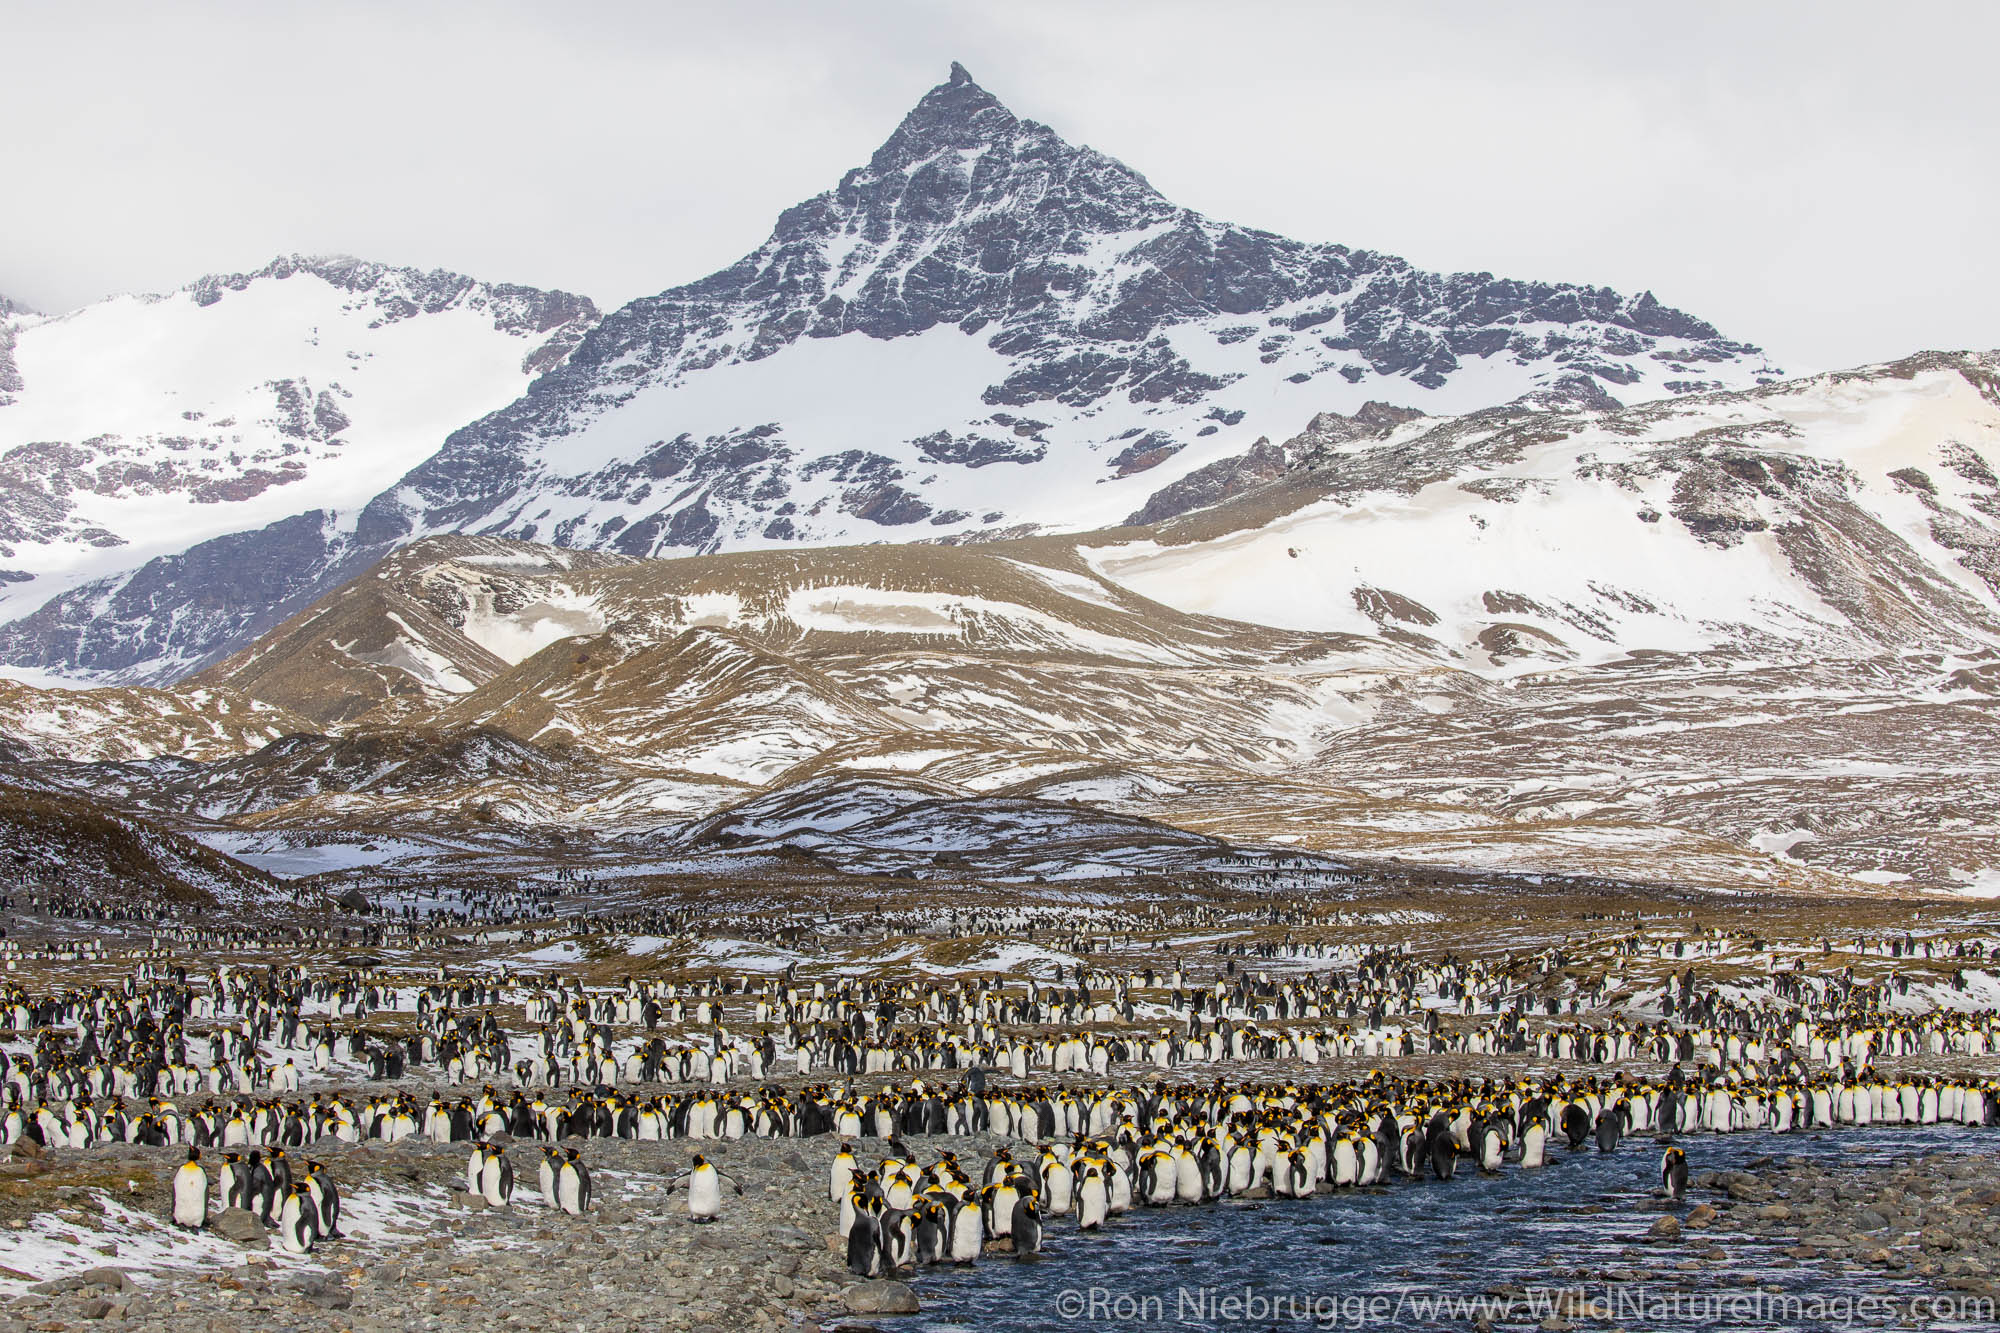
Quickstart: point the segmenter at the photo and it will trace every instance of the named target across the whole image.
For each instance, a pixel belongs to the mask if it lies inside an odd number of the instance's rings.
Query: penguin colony
[[[261,1151],[223,1153],[216,1184],[218,1208],[243,1210],[277,1233],[281,1248],[296,1254],[309,1253],[320,1240],[340,1240],[339,1220],[341,1203],[340,1191],[321,1163],[306,1159],[296,1175],[283,1149],[273,1147],[268,1157]],[[199,1231],[208,1222],[210,1183],[199,1147],[189,1147],[184,1161],[172,1178],[171,1222],[182,1230]]]
[[[1767,1130],[1781,1133],[1855,1125],[1952,1123],[1981,1128],[2000,1126],[2000,1082],[1950,1081],[1905,1100],[1902,1087],[1878,1079],[1854,1084],[1751,1082],[1734,1069],[1700,1085],[1615,1080],[1422,1081],[1377,1074],[1352,1082],[1262,1085],[1198,1084],[1074,1090],[1031,1089],[977,1098],[921,1084],[877,1097],[915,1108],[893,1122],[885,1157],[863,1169],[850,1142],[843,1142],[829,1180],[851,1271],[864,1278],[940,1262],[972,1263],[997,1240],[1012,1254],[1039,1252],[1047,1219],[1072,1216],[1083,1233],[1135,1208],[1207,1203],[1232,1197],[1299,1198],[1341,1189],[1454,1179],[1461,1168],[1487,1172],[1544,1166],[1551,1141],[1575,1151],[1616,1152],[1626,1135]],[[943,1102],[947,1120],[1014,1136],[1026,1144],[971,1167],[947,1149],[924,1163],[900,1135],[927,1132],[928,1108]],[[1661,1193],[1681,1199],[1688,1183],[1685,1152],[1672,1145],[1660,1160]]]
[[[995,1248],[1035,1254],[1057,1218],[1092,1232],[1132,1209],[1453,1180],[1459,1172],[1538,1168],[1552,1151],[1619,1151],[1624,1137],[1943,1123],[1987,1129],[2000,1122],[2000,1081],[1970,1073],[1895,1073],[1884,1064],[1908,1057],[1983,1058],[2000,1042],[2000,1010],[1918,1006],[1901,972],[1867,982],[1849,966],[1770,965],[1766,996],[1705,979],[1704,964],[1768,951],[1753,937],[1650,938],[1640,932],[1481,959],[1312,942],[1222,953],[1203,981],[1179,967],[1076,967],[1050,984],[961,977],[624,979],[605,987],[550,977],[403,975],[286,966],[191,973],[158,947],[137,958],[73,947],[78,961],[131,967],[125,978],[39,992],[10,979],[0,993],[0,1135],[69,1150],[122,1141],[184,1155],[172,1181],[171,1222],[199,1229],[214,1206],[251,1212],[293,1253],[339,1237],[340,1191],[310,1151],[324,1140],[466,1144],[465,1191],[498,1209],[515,1206],[516,1171],[532,1163],[542,1206],[576,1216],[591,1208],[588,1140],[818,1139],[840,1143],[824,1199],[799,1200],[801,1214],[831,1212],[852,1271],[867,1277],[940,1262],[973,1262]],[[1439,1054],[1514,1058],[1574,1068],[1529,1076],[1440,1079],[1390,1073],[1314,1080],[1315,1064]],[[1990,955],[1987,943],[1905,940],[1855,940],[1844,955],[1952,961],[1951,987],[1969,991]],[[715,1221],[742,1186],[706,1159],[661,1154],[695,1222]],[[1643,1013],[1606,1005],[1638,960],[1668,964]],[[951,1148],[908,1140],[1003,1134],[1021,1146],[963,1163]],[[1674,1145],[1658,1165],[1662,1193],[1685,1192],[1688,1160]],[[1002,911],[953,921],[968,932],[1038,917]],[[1239,968],[1242,956],[1316,969],[1275,975]],[[422,934],[415,924],[373,929],[375,941]],[[1289,1065],[1282,1077],[1231,1070],[1252,1063]],[[1604,971],[1575,978],[1582,957]]]

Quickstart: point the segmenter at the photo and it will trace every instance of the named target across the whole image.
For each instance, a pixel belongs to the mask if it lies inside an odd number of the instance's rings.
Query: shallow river
[[[1839,1306],[1864,1295],[1907,1298],[1936,1288],[1873,1269],[1843,1277],[1781,1254],[1798,1236],[1755,1238],[1689,1231],[1685,1243],[1649,1244],[1643,1234],[1664,1211],[1680,1215],[1710,1193],[1691,1186],[1688,1201],[1668,1207],[1657,1189],[1661,1145],[1643,1136],[1608,1154],[1551,1147],[1548,1167],[1486,1176],[1463,1165],[1456,1179],[1285,1200],[1134,1210],[1093,1236],[1077,1233],[1072,1217],[1051,1222],[1040,1259],[994,1256],[969,1269],[933,1268],[917,1284],[924,1312],[897,1328],[1006,1331],[1152,1328],[1232,1333],[1248,1330],[1380,1327],[1465,1330],[1483,1306],[1496,1325],[1535,1326],[1566,1291],[1611,1304],[1609,1324],[1575,1320],[1579,1327],[1824,1329],[1901,1321],[1885,1312]],[[1791,1156],[1877,1166],[1908,1158],[1929,1147],[1992,1151],[2000,1139],[1989,1131],[1944,1127],[1682,1137],[1691,1172],[1747,1168],[1773,1173]],[[1678,1268],[1719,1245],[1729,1261]],[[1927,1327],[1953,1327],[1960,1320],[1919,1319]],[[1491,1295],[1509,1282],[1522,1290]]]

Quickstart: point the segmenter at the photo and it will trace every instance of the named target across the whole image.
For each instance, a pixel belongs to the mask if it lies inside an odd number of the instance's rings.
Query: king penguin
[[[1684,1151],[1678,1147],[1669,1147],[1663,1155],[1661,1166],[1661,1180],[1663,1188],[1669,1198],[1677,1201],[1684,1198],[1687,1184],[1687,1166]]]
[[[240,1165],[241,1155],[231,1152],[224,1154],[224,1161],[218,1172],[218,1194],[222,1209],[247,1209],[247,1173]]]
[[[1559,1126],[1571,1149],[1579,1149],[1589,1137],[1591,1130],[1591,1120],[1588,1112],[1581,1104],[1571,1103],[1563,1109]]]
[[[846,1196],[857,1171],[857,1166],[850,1143],[842,1142],[830,1170],[830,1202],[840,1203]]]
[[[341,1200],[338,1188],[321,1163],[307,1160],[305,1184],[309,1202],[317,1208],[318,1232],[322,1239],[332,1240],[344,1238],[338,1227]]]
[[[466,1183],[465,1190],[467,1194],[481,1194],[481,1182],[487,1156],[488,1146],[484,1141],[474,1141],[470,1146],[470,1154],[467,1162],[465,1175]]]
[[[199,1164],[200,1153],[198,1148],[189,1148],[186,1163],[175,1172],[173,1184],[173,1204],[172,1217],[175,1225],[188,1230],[200,1230],[206,1221],[207,1208],[208,1179],[205,1171]]]
[[[504,1207],[510,1204],[515,1184],[515,1175],[511,1161],[504,1155],[504,1150],[496,1146],[489,1146],[485,1153],[478,1180],[478,1192],[490,1206]]]
[[[1090,1164],[1085,1167],[1076,1187],[1076,1197],[1079,1231],[1092,1231],[1100,1229],[1106,1220],[1109,1204],[1109,1192],[1103,1176],[1095,1164]]]
[[[719,1215],[721,1208],[721,1183],[726,1180],[739,1196],[743,1193],[741,1185],[735,1179],[720,1172],[700,1154],[694,1154],[690,1169],[670,1185],[669,1189],[684,1180],[686,1184],[690,1216],[695,1223],[713,1222]]]
[[[1031,1191],[1021,1195],[1014,1205],[1010,1233],[1013,1240],[1014,1253],[1018,1255],[1040,1253],[1042,1237],[1042,1221],[1035,1194]]]
[[[1504,1158],[1504,1143],[1500,1130],[1491,1122],[1482,1122],[1477,1128],[1475,1140],[1478,1153],[1480,1171],[1488,1173],[1499,1172]]]
[[[559,1150],[553,1146],[545,1145],[543,1149],[543,1159],[539,1167],[539,1185],[545,1205],[552,1210],[558,1210],[560,1206],[557,1190],[558,1169],[561,1159]]]
[[[311,1252],[317,1237],[317,1224],[300,1190],[293,1188],[288,1190],[278,1215],[278,1228],[281,1245],[288,1252],[302,1254]]]
[[[953,1263],[968,1264],[975,1262],[981,1253],[985,1241],[983,1214],[976,1195],[969,1195],[958,1211],[952,1229],[949,1257]]]
[[[1521,1136],[1522,1148],[1520,1164],[1523,1168],[1538,1168],[1545,1165],[1547,1132],[1541,1120],[1534,1120],[1527,1125]]]
[[[578,1150],[569,1149],[557,1175],[556,1190],[558,1203],[563,1212],[573,1215],[580,1215],[589,1209],[591,1194],[591,1182],[588,1168],[581,1162]]]
[[[273,1176],[263,1163],[261,1152],[254,1150],[249,1155],[247,1183],[244,1190],[245,1206],[256,1215],[267,1228],[277,1225],[272,1210],[278,1202]]]
[[[871,1278],[878,1275],[882,1261],[879,1217],[881,1208],[880,1199],[857,1195],[852,1222],[846,1239],[846,1262],[848,1269],[858,1277]]]
[[[937,1204],[926,1200],[918,1202],[913,1229],[913,1251],[916,1265],[932,1265],[942,1262],[945,1254],[946,1228],[941,1217],[941,1210]]]

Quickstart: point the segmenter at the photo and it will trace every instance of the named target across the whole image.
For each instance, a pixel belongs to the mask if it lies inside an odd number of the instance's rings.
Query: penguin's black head
[[[198,1162],[200,1158],[200,1152],[198,1148],[190,1148],[188,1152],[188,1161],[191,1163]]]
[[[706,1164],[705,1159],[701,1154],[697,1153],[692,1156],[692,1165],[697,1168]]]

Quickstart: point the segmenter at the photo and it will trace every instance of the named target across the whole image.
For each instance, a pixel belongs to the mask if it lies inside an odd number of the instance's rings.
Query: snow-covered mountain
[[[354,513],[348,492],[324,501],[325,512],[193,548],[71,593],[0,634],[0,662],[117,679],[163,679],[224,654],[404,542],[435,532],[484,533],[638,556],[849,542],[963,540],[982,534],[1098,529],[1137,514],[1152,521],[1273,474],[1268,439],[1291,437],[1317,412],[1448,415],[1508,402],[1603,407],[1760,383],[1778,374],[1759,351],[1653,299],[1586,287],[1423,272],[1392,256],[1297,241],[1216,221],[1173,205],[1126,165],[1012,114],[956,64],[862,168],[781,216],[767,241],[728,270],[629,304],[606,319],[522,395],[464,426]],[[323,395],[311,379],[306,431]]]
[[[1644,295],[1418,272],[1399,259],[1232,227],[1171,204],[1129,167],[1012,114],[956,65],[862,169],[782,216],[767,242],[730,269],[616,311],[538,391],[462,431],[374,508],[416,532],[476,531],[647,555],[769,545],[958,535],[1020,525],[1077,530],[1118,521],[1162,485],[1268,435],[1294,433],[1312,413],[1384,398],[1439,415],[1530,397],[1589,405],[1755,383],[1776,375],[1759,353]]]
[[[412,833],[446,819],[515,843],[553,829],[671,849],[787,847],[878,872],[919,868],[976,824],[1057,818],[1079,838],[1124,836],[1057,808],[1071,801],[1154,822],[1146,856],[1194,855],[1177,830],[1243,845],[1528,873],[1554,870],[1734,887],[2000,889],[2000,354],[1926,354],[1880,366],[1609,411],[1506,407],[1443,420],[1377,411],[1327,415],[1264,453],[1274,476],[1153,526],[947,545],[878,544],[650,559],[459,534],[421,539],[174,692],[106,690],[107,700],[20,693],[15,728],[58,705],[103,721],[87,752],[38,747],[28,757],[133,757],[123,764],[27,764],[39,780],[133,801],[150,813],[319,835],[327,827]],[[121,742],[123,730],[200,740],[206,762],[158,759],[159,741]],[[205,733],[192,700],[256,700]],[[257,748],[273,726],[329,732]],[[839,809],[881,835],[848,836]]]
[[[1614,660],[1638,653],[1727,652],[1744,659],[1809,651],[1840,656],[2000,645],[2000,353],[1931,354],[1739,392],[1722,392],[1604,412],[1488,411],[1439,422],[1421,418],[1370,431],[1330,416],[1282,447],[1286,479],[1222,508],[1192,513],[1136,540],[1112,540],[1083,552],[1095,574],[1183,611],[1302,631],[1386,635],[1492,675],[1558,662]]]
[[[263,595],[260,570],[173,563],[193,546],[267,528],[336,529],[413,460],[427,457],[464,421],[507,402],[566,356],[598,315],[584,297],[341,259],[292,257],[252,273],[209,277],[166,295],[117,297],[56,318],[0,310],[0,619],[14,619],[66,590],[91,585],[73,605],[85,610],[114,587],[148,600],[161,622],[147,633],[169,638],[168,623],[213,599]],[[90,660],[88,623],[75,623],[76,642],[47,656]]]

